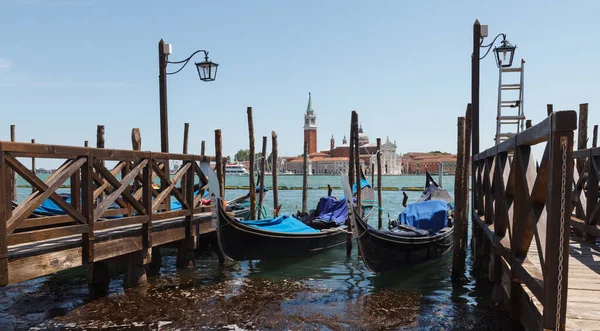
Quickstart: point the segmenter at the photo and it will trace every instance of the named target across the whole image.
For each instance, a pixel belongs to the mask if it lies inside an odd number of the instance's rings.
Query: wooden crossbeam
[[[86,162],[86,158],[83,157],[73,160],[66,165],[60,173],[45,182],[40,180],[12,156],[4,154],[5,159],[10,166],[29,182],[36,187],[39,191],[32,193],[35,197],[28,199],[27,204],[22,204],[13,211],[13,215],[7,222],[7,232],[11,233],[39,206],[49,197],[68,214],[81,223],[87,223],[85,217],[80,213],[69,205],[55,193],[56,189],[63,183]]]
[[[158,209],[158,207],[169,194],[173,191],[173,194],[182,205],[186,209],[190,208],[187,203],[179,191],[175,188],[175,184],[179,181],[189,168],[191,165],[190,163],[184,164],[173,177],[171,180],[158,166],[154,161],[153,164],[153,168],[160,178],[170,184],[154,199],[152,210],[154,211]]]
[[[137,190],[134,194],[134,198],[139,201],[142,197],[143,195],[144,185],[142,185],[142,187]],[[153,197],[157,197],[159,193],[153,188],[152,187],[150,183],[150,187]],[[151,180],[150,180],[152,183],[157,176],[157,173],[153,171],[151,176]],[[136,178],[142,182],[143,183],[144,183],[143,176],[137,175]],[[158,168],[163,169],[164,165],[160,164]]]
[[[94,181],[100,186],[94,190],[93,197],[94,201],[95,200],[104,192],[108,192],[106,193],[110,194],[109,184],[106,180],[101,178],[98,174],[94,173]],[[114,176],[115,176],[121,172],[125,165],[125,162],[120,162],[109,172]],[[124,205],[120,206],[124,208]]]
[[[129,187],[129,184],[136,174],[140,173],[143,168],[147,163],[147,160],[143,160],[124,178],[119,182],[105,167],[98,159],[94,163],[94,168],[116,189],[107,198],[103,200],[99,206],[94,211],[94,221],[101,217],[103,212],[107,210],[110,205],[121,195],[141,214],[146,214],[146,210],[138,201],[134,199],[130,192],[124,192],[125,189]]]
[[[499,153],[496,158],[495,163],[495,167],[493,181],[494,191],[495,197],[494,201],[495,205],[495,213],[494,228],[496,236],[501,238],[505,237],[508,228],[509,216],[508,209],[509,211],[509,205],[512,205],[512,197],[507,196],[506,191],[506,183],[505,179],[507,176],[509,170],[507,164],[507,153]]]

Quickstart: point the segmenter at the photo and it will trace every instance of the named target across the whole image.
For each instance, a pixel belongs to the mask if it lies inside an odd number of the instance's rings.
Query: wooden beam
[[[50,198],[71,216],[78,220],[81,220],[80,213],[74,209],[55,193],[56,189],[63,183],[87,161],[83,158],[79,158],[71,161],[67,167],[56,177],[46,183],[42,182],[36,177],[27,178],[32,185],[39,185],[38,189],[43,190],[43,192],[36,194],[34,198],[29,203],[19,205],[13,212],[12,216],[7,223],[7,229],[8,233],[12,233],[45,199]],[[20,163],[11,156],[5,154],[5,159],[11,166],[15,170],[19,171],[23,169],[19,167]],[[23,167],[25,171],[21,175],[28,176],[29,170]]]
[[[16,172],[11,170],[11,189],[11,193],[10,198],[11,196],[11,201],[17,201],[18,199],[18,193]],[[16,142],[16,130],[15,125],[11,125],[10,128],[10,134],[11,142]]]
[[[169,202],[168,197],[172,191],[174,195],[181,204],[184,209],[189,209],[189,207],[179,191],[175,188],[175,184],[179,181],[188,169],[193,164],[189,163],[184,164],[173,177],[172,179],[169,179],[165,173],[160,169],[156,163],[153,164],[154,169],[163,180],[164,182],[169,181],[170,183],[154,200],[152,209],[153,211],[157,210],[160,204],[164,201],[168,204]]]
[[[8,285],[9,281],[8,256],[8,239],[7,222],[12,214],[12,202],[10,199],[11,192],[9,191],[11,178],[8,165],[5,163],[4,152],[2,149],[2,143],[0,143],[0,286]]]
[[[262,140],[262,152],[260,166],[260,177],[259,188],[258,215],[257,215],[260,220],[262,211],[264,199],[264,187],[265,167],[267,159],[267,137],[263,135]]]
[[[381,153],[382,155],[381,148],[381,138],[377,138],[377,184],[378,194],[377,192],[378,200],[378,229],[382,229],[382,212],[383,214],[382,205],[382,174]],[[374,187],[374,185],[371,186]]]
[[[464,259],[461,259],[461,246],[463,243],[462,232],[463,222],[462,213],[465,212],[463,204],[463,196],[466,192],[463,192],[463,182],[465,173],[463,169],[465,161],[465,141],[465,117],[458,117],[457,124],[457,159],[455,175],[454,198],[455,202],[454,217],[453,260],[451,277],[454,282],[460,279],[464,269]],[[378,172],[380,168],[380,158],[378,153]],[[377,137],[378,150],[379,152],[380,140]]]
[[[272,131],[272,151],[271,155],[272,159],[272,177],[273,203],[274,211],[273,216],[277,218],[279,209],[278,208],[278,150],[277,135],[275,131]]]
[[[578,117],[579,121],[577,129],[578,131],[577,146],[578,144],[577,150],[584,150],[587,148],[588,134],[587,136],[588,126],[588,104],[584,103],[579,105],[579,115]],[[579,174],[583,175],[584,168],[584,164],[585,160],[577,159],[576,162],[576,167]]]
[[[308,142],[305,138],[304,142],[303,151],[303,172],[302,201],[302,208],[301,210],[303,214],[307,214],[307,204],[308,196],[307,198],[308,190]]]
[[[19,244],[36,242],[55,238],[68,236],[78,234],[87,233],[88,229],[87,224],[81,224],[77,225],[65,226],[53,228],[29,231],[22,232],[10,234],[8,237],[8,245],[17,245]]]
[[[254,133],[252,113],[252,107],[247,107],[248,130],[249,132],[249,183],[250,191],[250,208],[249,219],[256,219],[256,193],[254,175],[255,168],[254,159],[255,154],[254,137]]]

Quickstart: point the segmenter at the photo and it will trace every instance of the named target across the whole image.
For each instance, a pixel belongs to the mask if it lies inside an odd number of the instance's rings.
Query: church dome
[[[358,133],[359,133],[358,135],[359,141],[359,145],[364,145],[369,143],[369,137],[363,132],[362,125],[360,125]]]

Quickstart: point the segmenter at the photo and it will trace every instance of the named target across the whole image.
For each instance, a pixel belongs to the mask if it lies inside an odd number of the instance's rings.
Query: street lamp
[[[484,56],[480,58],[480,60],[486,57],[495,43],[497,39],[502,36],[501,46],[494,47],[494,52],[496,60],[497,67],[511,67],[513,62],[514,54],[516,49],[516,45],[512,45],[506,38],[506,34],[500,33],[495,37],[491,43],[487,45],[481,45],[480,48],[488,48]],[[483,37],[481,37],[481,43],[483,44]]]
[[[204,50],[198,50],[193,53],[187,58],[181,61],[168,61],[168,57],[172,52],[172,46],[166,43],[161,39],[158,46],[159,60],[159,85],[160,107],[161,141],[161,151],[167,153],[169,152],[168,140],[168,124],[167,101],[167,95],[166,76],[176,74],[181,71],[196,54],[200,53],[204,53],[204,61],[195,63],[199,77],[201,81],[214,81],[216,78],[218,64],[209,60],[208,55],[208,51]],[[167,64],[182,64],[182,66],[177,70],[173,72],[167,72]]]

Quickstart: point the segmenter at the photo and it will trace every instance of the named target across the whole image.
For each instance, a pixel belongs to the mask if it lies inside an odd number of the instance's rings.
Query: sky
[[[281,157],[302,154],[304,113],[310,91],[317,116],[319,150],[328,149],[332,134],[340,145],[343,136],[349,132],[351,111],[357,109],[362,126],[372,142],[377,137],[397,142],[399,153],[439,150],[456,153],[457,116],[463,116],[470,97],[472,26],[475,19],[488,26],[491,38],[502,31],[517,48],[515,62],[526,59],[524,102],[525,115],[536,124],[546,116],[546,104],[554,104],[554,110],[578,109],[580,103],[589,103],[589,137],[594,124],[600,124],[600,46],[595,40],[600,29],[600,1],[512,1],[496,2],[468,1],[208,1],[0,0],[0,28],[3,32],[0,47],[0,140],[10,140],[9,126],[15,123],[17,140],[66,145],[95,144],[96,125],[105,125],[106,148],[131,149],[131,128],[141,128],[143,150],[160,151],[157,42],[162,38],[174,48],[170,61],[182,60],[198,49],[209,50],[211,60],[220,64],[216,81],[201,83],[193,65],[168,78],[168,100],[170,152],[181,152],[184,122],[190,122],[189,152],[199,154],[201,141],[206,140],[207,154],[214,154],[214,129],[222,129],[224,154],[233,156],[238,150],[248,148],[247,106],[253,107],[256,150],[262,137],[277,131]],[[495,129],[498,71],[491,55],[481,61],[481,150],[492,146]],[[169,64],[169,72],[179,68]]]

